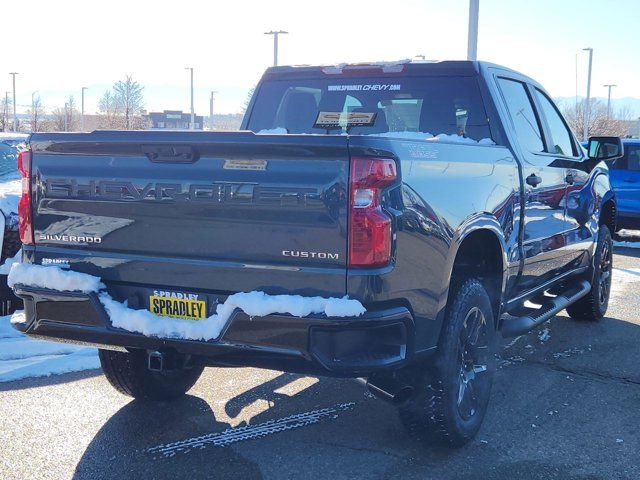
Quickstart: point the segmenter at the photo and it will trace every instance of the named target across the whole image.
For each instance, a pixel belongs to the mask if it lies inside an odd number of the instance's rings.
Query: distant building
[[[181,130],[190,128],[191,117],[190,113],[183,113],[182,111],[174,110],[166,110],[162,112],[150,112],[148,116],[152,129],[177,129]],[[203,130],[203,116],[194,115],[194,129],[199,130]]]

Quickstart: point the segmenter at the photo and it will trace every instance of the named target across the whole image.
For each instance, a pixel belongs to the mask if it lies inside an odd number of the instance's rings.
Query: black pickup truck
[[[436,438],[450,445],[462,445],[476,435],[486,411],[495,369],[496,335],[515,336],[527,332],[566,308],[574,319],[599,320],[606,312],[610,290],[616,206],[604,161],[622,155],[619,138],[591,138],[588,151],[583,150],[542,85],[512,70],[483,62],[447,61],[434,63],[363,64],[320,67],[273,67],[264,74],[248,107],[240,132],[107,131],[33,134],[18,164],[24,180],[19,224],[25,261],[10,274],[10,284],[25,303],[26,319],[15,327],[34,337],[98,345],[104,373],[117,390],[137,398],[168,399],[182,395],[195,383],[205,366],[260,367],[310,374],[365,379],[371,392],[398,405],[401,420],[412,433]],[[293,308],[308,301],[317,307]],[[205,333],[205,324],[220,323]]]

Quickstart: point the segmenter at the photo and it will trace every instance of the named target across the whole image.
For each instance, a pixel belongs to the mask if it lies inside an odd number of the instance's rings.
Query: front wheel
[[[567,312],[571,318],[590,321],[597,321],[603,318],[606,313],[608,307],[611,289],[613,266],[613,244],[611,234],[606,224],[599,227],[598,240],[594,257],[594,271],[592,283],[592,287],[588,294],[566,308]]]
[[[143,349],[129,352],[114,351],[99,349],[99,358],[104,374],[111,385],[119,392],[137,399],[160,400],[170,400],[178,398],[186,393],[196,383],[203,370],[203,366],[163,371],[152,371],[147,368],[147,354]]]
[[[452,293],[453,299],[447,310],[447,314],[436,356],[432,364],[417,368],[411,379],[415,389],[414,395],[400,408],[400,419],[412,436],[425,438],[451,446],[462,446],[476,435],[483,421],[488,405],[495,368],[494,348],[495,340],[495,323],[490,298],[482,283],[476,279],[469,279],[459,284]]]

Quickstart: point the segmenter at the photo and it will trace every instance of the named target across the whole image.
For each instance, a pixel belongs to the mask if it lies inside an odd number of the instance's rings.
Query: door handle
[[[632,178],[628,178],[624,180],[625,182],[630,183],[637,183],[636,179]]]
[[[566,183],[570,184],[568,185],[573,185],[575,182],[575,180],[573,172],[568,172],[565,178]]]
[[[535,188],[536,187],[541,183],[542,183],[542,178],[533,173],[526,178],[526,183],[531,186]]]

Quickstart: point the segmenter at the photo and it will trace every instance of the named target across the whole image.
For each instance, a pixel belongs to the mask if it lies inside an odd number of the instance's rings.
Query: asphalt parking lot
[[[208,369],[187,397],[175,403],[148,403],[132,401],[113,390],[98,370],[0,384],[0,479],[188,478],[265,479],[419,478],[450,479],[559,479],[640,478],[640,372],[637,365],[640,348],[640,249],[616,248],[613,299],[606,319],[596,324],[576,322],[562,315],[524,337],[504,342],[490,410],[478,438],[462,450],[449,451],[414,442],[403,432],[394,407],[364,395],[363,388],[352,381],[305,377],[258,369]]]

